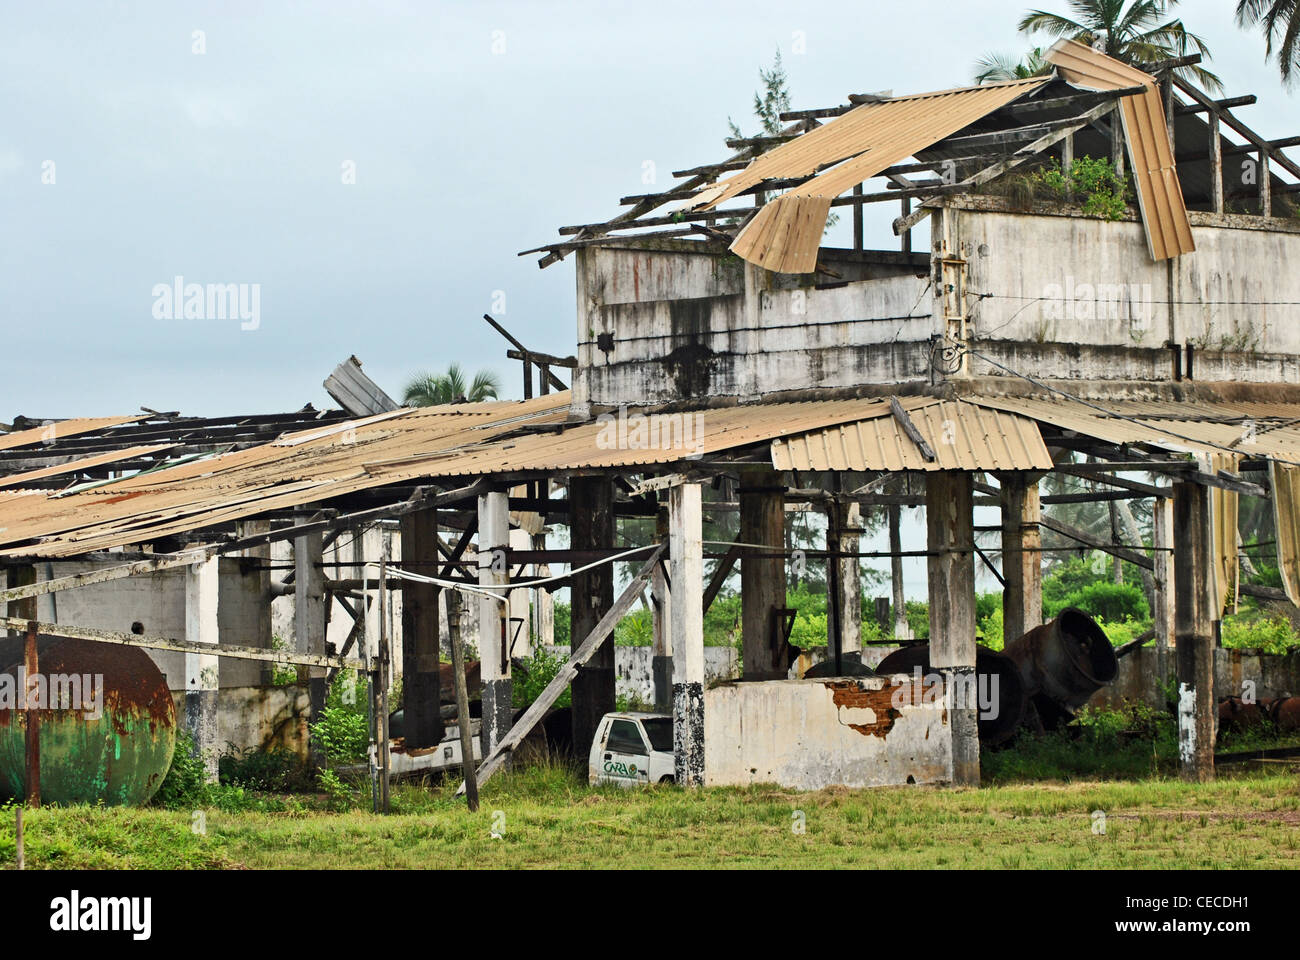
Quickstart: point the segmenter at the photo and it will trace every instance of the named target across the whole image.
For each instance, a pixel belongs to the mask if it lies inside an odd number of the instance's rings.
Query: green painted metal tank
[[[147,802],[159,788],[170,766],[175,746],[176,710],[164,675],[141,648],[71,639],[42,639],[39,645],[39,672],[48,689],[47,709],[40,709],[40,786],[42,803],[76,804],[139,805]],[[26,716],[21,698],[22,660],[0,673],[0,797],[21,798],[26,794]]]

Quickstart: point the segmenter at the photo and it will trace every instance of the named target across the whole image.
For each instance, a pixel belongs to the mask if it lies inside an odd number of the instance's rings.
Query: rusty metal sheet
[[[1063,39],[1051,47],[1044,57],[1055,66],[1063,79],[1075,86],[1101,90],[1121,89],[1139,85],[1146,86],[1145,92],[1121,98],[1120,113],[1150,255],[1157,261],[1195,251],[1195,245],[1177,171],[1160,91],[1151,75],[1075,41]]]
[[[94,467],[144,456],[173,448],[176,444],[169,444],[142,445],[129,447],[79,459],[48,467],[0,477],[0,487],[17,486],[37,480],[73,473]]]
[[[53,422],[42,426],[0,435],[0,451],[48,442],[66,437],[148,419],[149,413],[128,416],[76,418]]]
[[[929,462],[888,410],[880,415],[773,441],[772,464],[778,470],[843,471],[1031,470],[1050,469],[1053,463],[1035,423],[1031,419],[961,401],[923,402],[913,399],[903,404],[918,430],[936,456]]]

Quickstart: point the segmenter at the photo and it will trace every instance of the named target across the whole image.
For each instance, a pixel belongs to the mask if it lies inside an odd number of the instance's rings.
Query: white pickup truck
[[[613,783],[627,787],[644,784],[675,782],[672,718],[666,715],[647,713],[622,712],[606,714],[600,722],[589,753],[589,780],[590,784]]]

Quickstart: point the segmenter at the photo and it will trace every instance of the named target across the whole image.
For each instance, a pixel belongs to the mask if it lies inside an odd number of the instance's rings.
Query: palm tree
[[[1047,74],[1052,70],[1052,65],[1044,59],[1042,47],[1036,47],[1025,56],[1023,60],[1017,60],[1013,55],[1001,53],[991,53],[979,59],[976,63],[977,72],[974,79],[977,84],[995,83],[1026,79]]]
[[[500,385],[498,377],[489,371],[477,372],[472,381],[467,385],[464,372],[458,363],[452,363],[445,374],[431,374],[426,372],[415,375],[406,386],[402,403],[407,406],[434,406],[454,403],[477,402],[497,398]]]
[[[1053,37],[1072,39],[1089,45],[1114,58],[1139,66],[1186,55],[1193,49],[1208,58],[1210,54],[1208,47],[1200,37],[1186,29],[1180,19],[1164,19],[1179,0],[1065,0],[1075,19],[1042,10],[1030,10],[1017,26],[1020,32],[1030,35],[1040,33]],[[1208,90],[1219,91],[1223,87],[1217,76],[1199,65],[1179,68],[1180,75],[1196,80]],[[1278,0],[1293,7],[1297,0]]]
[[[1236,12],[1238,24],[1243,27],[1259,26],[1267,41],[1266,56],[1276,54],[1283,81],[1289,84],[1294,82],[1300,73],[1293,72],[1300,66],[1300,2],[1296,0],[1239,0]]]

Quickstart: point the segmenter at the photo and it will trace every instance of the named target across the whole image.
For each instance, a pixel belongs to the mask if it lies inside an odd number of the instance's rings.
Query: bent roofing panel
[[[9,487],[57,476],[74,473],[94,467],[124,461],[173,448],[176,444],[156,444],[129,447],[71,461],[56,465],[20,473],[0,477],[0,487]]]
[[[61,438],[148,419],[150,414],[89,418],[76,418],[54,422],[37,427],[0,435],[0,450],[4,450],[49,442]]]
[[[772,462],[776,470],[848,471],[1027,470],[1051,469],[1052,461],[1034,420],[960,401],[944,401],[910,410],[911,419],[936,456],[935,460],[927,461],[896,419],[886,412],[882,415],[778,440],[772,443]]]
[[[1145,92],[1121,98],[1120,109],[1127,148],[1133,170],[1136,191],[1151,255],[1157,261],[1194,251],[1195,246],[1177,172],[1162,99],[1153,76],[1075,41],[1062,39],[1055,44],[1044,57],[1056,66],[1062,77],[1075,86],[1104,90],[1125,88],[1141,84],[1146,87]]]

